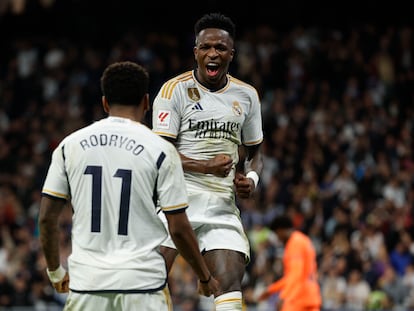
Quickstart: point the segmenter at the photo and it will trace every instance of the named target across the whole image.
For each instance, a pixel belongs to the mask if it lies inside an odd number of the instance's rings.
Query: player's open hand
[[[236,173],[236,175],[233,181],[235,186],[236,194],[238,197],[243,198],[249,198],[254,191],[255,190],[255,186],[253,180],[240,173]]]
[[[227,177],[230,173],[232,169],[233,165],[233,161],[231,157],[229,155],[225,154],[221,154],[217,155],[213,158],[207,161],[207,173],[213,174],[214,175],[218,177]]]

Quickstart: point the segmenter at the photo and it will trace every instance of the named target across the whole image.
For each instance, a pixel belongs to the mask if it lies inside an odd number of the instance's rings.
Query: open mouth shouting
[[[206,65],[206,71],[208,76],[211,77],[216,77],[218,75],[219,71],[219,65],[217,63],[213,63],[211,62]]]

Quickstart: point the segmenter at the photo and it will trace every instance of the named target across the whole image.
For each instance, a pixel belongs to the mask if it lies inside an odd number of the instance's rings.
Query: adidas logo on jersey
[[[192,110],[203,110],[203,109],[200,103],[198,101],[192,108]]]

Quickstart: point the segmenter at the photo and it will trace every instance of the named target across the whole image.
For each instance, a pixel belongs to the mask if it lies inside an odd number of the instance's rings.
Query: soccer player
[[[219,281],[220,289],[214,300],[216,311],[231,310],[242,310],[242,300],[241,283],[250,254],[250,247],[240,219],[240,212],[236,204],[236,194],[241,198],[249,198],[256,188],[263,165],[260,148],[263,138],[261,109],[258,93],[254,87],[237,79],[228,73],[229,66],[234,56],[235,25],[230,18],[219,13],[210,13],[201,17],[194,25],[195,37],[195,46],[193,50],[196,63],[196,69],[181,74],[164,83],[153,102],[153,131],[174,143],[181,156],[189,199],[188,216],[198,239],[200,249],[213,276]],[[169,270],[177,254],[173,241],[165,242],[163,250]],[[244,145],[244,154],[243,171],[238,170],[239,150]]]
[[[294,228],[292,221],[288,216],[283,215],[275,217],[270,226],[271,229],[285,246],[283,257],[283,277],[268,286],[266,290],[259,296],[259,301],[266,299],[277,292],[279,295],[277,310],[286,311],[319,311],[321,306],[321,297],[317,274],[316,252],[309,237]]]
[[[218,283],[212,276],[199,251],[198,244],[185,212],[188,203],[180,157],[174,146],[154,133],[140,121],[149,107],[148,74],[144,68],[133,62],[120,62],[109,65],[104,71],[101,81],[103,107],[109,116],[71,134],[65,138],[54,151],[42,192],[39,220],[41,243],[47,263],[47,273],[57,292],[69,292],[64,309],[73,311],[96,310],[105,311],[124,310],[149,311],[172,310],[166,284],[168,275],[165,260],[159,250],[160,243],[168,236],[167,230],[157,214],[157,201],[166,216],[169,232],[181,255],[190,263],[200,280],[200,293],[210,297],[218,288]],[[68,259],[68,272],[60,265],[58,239],[59,233],[58,218],[69,200],[73,210],[72,239],[72,253]]]

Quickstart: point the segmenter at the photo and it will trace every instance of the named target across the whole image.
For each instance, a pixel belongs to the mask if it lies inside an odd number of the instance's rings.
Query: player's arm
[[[305,277],[305,268],[306,260],[303,249],[304,246],[300,243],[296,243],[290,247],[285,249],[284,260],[284,274],[282,278],[282,282],[278,284],[278,282],[271,284],[266,290],[271,294],[280,291],[280,299],[285,300],[290,300],[294,297],[305,297],[306,293],[299,294],[303,287],[302,288],[303,283],[308,281]]]
[[[234,182],[236,190],[236,194],[241,198],[249,198],[252,194],[256,188],[259,180],[259,177],[262,171],[263,167],[263,162],[261,150],[261,146],[259,143],[258,145],[246,146],[245,147],[246,156],[244,162],[244,173],[246,174],[237,173],[235,177]]]
[[[268,299],[270,296],[282,290],[283,287],[285,282],[284,277],[282,277],[277,281],[267,286],[267,287],[264,292],[262,292],[259,296],[257,300],[260,301]]]
[[[246,153],[246,157],[244,165],[245,167],[245,173],[247,173],[250,171],[254,171],[259,175],[260,175],[263,169],[263,160],[261,150],[261,144],[257,144],[259,145],[245,146]]]
[[[233,159],[229,155],[223,154],[219,154],[211,159],[207,160],[198,160],[187,157],[180,153],[181,160],[183,167],[184,171],[196,172],[206,174],[212,174],[218,177],[226,177],[230,172],[232,168],[233,164]]]
[[[182,210],[174,213],[166,213],[166,217],[168,222],[168,226],[171,237],[178,251],[186,261],[190,264],[200,281],[200,293],[207,296],[217,293],[219,286],[217,281],[212,276],[199,250],[199,246],[192,228],[188,220],[185,210]]]
[[[189,263],[200,280],[200,293],[207,296],[218,293],[218,283],[212,276],[200,252],[198,243],[194,232],[185,211],[188,206],[187,201],[188,200],[186,187],[182,187],[185,183],[183,170],[178,153],[174,146],[170,144],[166,144],[164,149],[157,161],[159,169],[157,187],[157,194],[161,208],[165,214],[168,224],[168,230],[177,250],[188,263]]]
[[[195,172],[205,174],[212,174],[218,177],[226,177],[230,172],[232,168],[233,164],[233,159],[229,155],[223,154],[219,154],[211,159],[207,160],[197,160],[186,156],[181,153],[179,153],[184,171],[189,172]],[[164,138],[174,144],[176,139],[169,137],[164,136]]]
[[[68,274],[60,264],[59,245],[59,226],[58,221],[62,210],[66,202],[65,200],[50,197],[46,195],[43,195],[40,205],[39,217],[40,241],[47,264],[47,272],[50,280],[57,291],[61,293],[69,291],[69,278]]]

